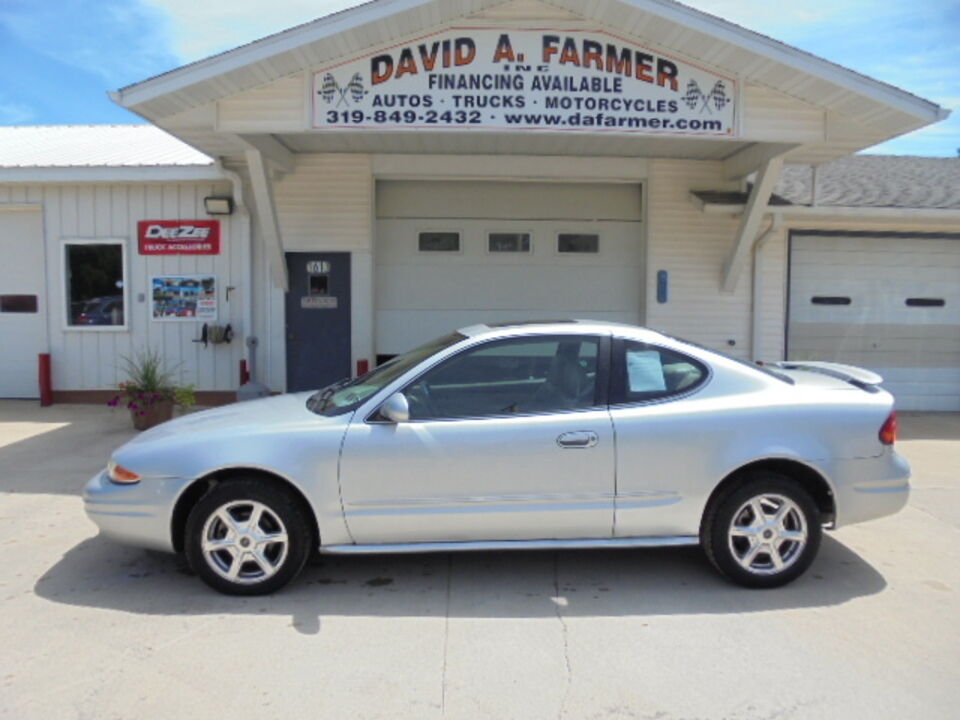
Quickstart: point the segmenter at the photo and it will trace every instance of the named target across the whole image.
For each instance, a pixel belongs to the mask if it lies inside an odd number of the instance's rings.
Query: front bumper
[[[100,529],[102,534],[120,542],[168,552],[174,552],[171,534],[171,521],[174,507],[177,499],[190,480],[179,478],[145,478],[138,483],[130,485],[115,484],[109,480],[105,470],[91,479],[84,488],[83,499],[87,515]]]
[[[894,514],[907,505],[910,491],[909,479],[911,475],[910,466],[906,460],[891,449],[886,449],[883,454],[875,458],[837,461],[830,473],[835,485],[837,514],[835,526],[838,527],[866,521]]]

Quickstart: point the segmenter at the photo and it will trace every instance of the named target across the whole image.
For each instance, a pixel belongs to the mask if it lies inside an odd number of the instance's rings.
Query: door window
[[[657,400],[688,392],[700,386],[708,376],[707,368],[697,360],[669,349],[634,341],[623,341],[614,356],[614,384],[612,401],[616,404],[631,403]]]
[[[594,407],[598,402],[599,339],[594,337],[555,336],[536,338],[519,338],[487,343],[465,351],[429,371],[404,391],[409,401],[411,420],[502,416],[579,410]]]

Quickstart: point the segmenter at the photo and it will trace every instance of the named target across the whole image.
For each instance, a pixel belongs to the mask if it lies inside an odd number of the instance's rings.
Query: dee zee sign
[[[220,250],[220,220],[147,220],[138,222],[139,253],[143,255],[217,255]]]
[[[678,135],[735,136],[737,95],[736,80],[637,45],[602,31],[475,29],[452,29],[322,70],[313,75],[313,127],[322,130],[388,130],[441,129],[640,133]]]

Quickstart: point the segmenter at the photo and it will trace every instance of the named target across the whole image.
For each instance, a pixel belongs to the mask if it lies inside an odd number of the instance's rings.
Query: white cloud
[[[174,48],[183,62],[191,62],[235,47],[362,3],[357,0],[276,0],[266,3],[261,0],[141,0],[145,5],[165,13],[173,26]]]
[[[167,29],[164,15],[140,4],[138,0],[60,0],[53,2],[37,2],[33,0],[3,0],[0,10],[0,25],[24,45],[35,51],[66,65],[96,74],[115,86],[168,69],[177,62],[168,50]]]

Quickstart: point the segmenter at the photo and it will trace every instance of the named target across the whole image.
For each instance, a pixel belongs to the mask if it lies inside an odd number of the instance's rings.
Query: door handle
[[[557,443],[561,448],[570,449],[577,449],[590,448],[596,445],[599,439],[597,434],[591,431],[575,431],[561,434],[557,439]]]

